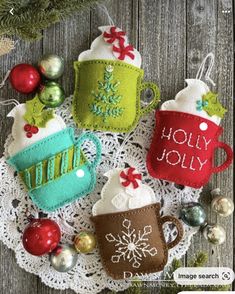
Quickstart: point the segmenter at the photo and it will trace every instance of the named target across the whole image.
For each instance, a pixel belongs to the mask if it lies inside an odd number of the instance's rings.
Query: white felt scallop
[[[6,116],[9,117],[13,117],[14,121],[12,129],[12,135],[14,140],[12,141],[7,150],[9,155],[12,156],[26,147],[52,134],[62,130],[66,128],[66,126],[62,118],[54,113],[54,118],[48,121],[46,125],[46,128],[39,128],[39,132],[37,134],[33,134],[32,138],[27,138],[26,133],[24,130],[24,127],[27,123],[23,117],[26,111],[26,104],[19,104],[11,110],[11,112]]]

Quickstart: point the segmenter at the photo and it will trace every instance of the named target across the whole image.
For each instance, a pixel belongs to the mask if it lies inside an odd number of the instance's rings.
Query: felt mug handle
[[[232,163],[233,157],[233,152],[231,147],[223,142],[217,142],[215,146],[214,151],[219,148],[224,150],[226,154],[227,157],[224,163],[220,164],[222,165],[212,167],[212,173],[217,173],[222,171],[226,169]]]
[[[182,225],[180,221],[174,217],[170,216],[164,216],[160,218],[161,222],[161,226],[162,225],[167,222],[171,222],[172,223],[176,226],[178,233],[175,239],[167,244],[168,249],[170,249],[174,247],[179,243],[183,236],[183,229]]]
[[[101,144],[99,139],[94,134],[90,133],[85,133],[80,136],[75,144],[79,149],[80,150],[82,144],[86,141],[90,141],[94,144],[96,148],[96,152],[94,160],[91,162],[89,162],[90,166],[94,168],[97,166],[101,159]]]
[[[142,82],[140,88],[140,92],[145,90],[147,89],[151,89],[153,92],[153,97],[151,101],[146,107],[142,107],[140,111],[140,116],[142,116],[149,113],[150,111],[156,107],[160,100],[160,91],[156,84],[155,84],[151,82]]]

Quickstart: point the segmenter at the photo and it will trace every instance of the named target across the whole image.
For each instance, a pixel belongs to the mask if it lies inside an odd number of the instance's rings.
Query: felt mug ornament
[[[136,275],[142,275],[161,271],[167,263],[168,257],[168,250],[176,246],[180,241],[183,236],[183,228],[180,221],[174,217],[170,216],[160,216],[160,203],[156,203],[154,191],[148,186],[142,183],[141,176],[135,168],[128,168],[123,170],[119,169],[112,170],[105,174],[108,178],[108,181],[103,188],[101,192],[101,198],[93,207],[91,220],[94,222],[99,249],[103,265],[108,275],[115,279],[124,279],[132,277]],[[167,222],[171,222],[176,226],[177,230],[176,238],[167,243],[164,236],[163,225]]]
[[[231,164],[233,155],[232,149],[228,145],[218,140],[223,130],[219,125],[221,119],[226,111],[218,100],[217,94],[210,92],[209,88],[200,78],[186,80],[188,86],[177,94],[174,100],[167,101],[162,105],[161,110],[156,112],[156,127],[152,142],[147,157],[147,167],[151,176],[162,179],[171,181],[183,185],[195,188],[199,188],[205,185],[209,181],[211,174],[223,171]],[[220,166],[214,166],[214,155],[217,148],[223,149],[226,154],[226,158]],[[210,53],[207,58],[213,56]]]
[[[74,63],[75,73],[75,88],[73,104],[73,116],[75,121],[80,127],[90,129],[117,132],[129,132],[135,127],[141,117],[155,108],[159,100],[160,95],[158,87],[153,83],[147,82],[143,82],[144,71],[140,68],[141,64],[141,58],[140,53],[129,44],[125,32],[114,26],[106,26],[98,28],[102,31],[102,35],[95,39],[91,45],[91,49],[80,54],[78,60]],[[153,98],[147,106],[141,107],[141,92],[147,89],[151,89]]]
[[[99,140],[95,135],[86,133],[81,135],[77,140],[74,136],[74,128],[66,128],[63,120],[59,116],[55,115],[48,122],[44,128],[29,124],[30,113],[25,104],[20,104],[11,111],[10,116],[15,117],[12,134],[14,139],[7,150],[9,155],[8,163],[15,168],[28,190],[32,201],[41,209],[45,211],[53,211],[77,199],[86,195],[94,189],[96,182],[96,174],[95,170],[101,156],[101,146]],[[93,161],[88,161],[82,151],[82,145],[85,141],[89,141],[95,145],[96,151]],[[32,132],[30,136],[26,136],[30,132]],[[36,118],[33,122],[37,123]]]

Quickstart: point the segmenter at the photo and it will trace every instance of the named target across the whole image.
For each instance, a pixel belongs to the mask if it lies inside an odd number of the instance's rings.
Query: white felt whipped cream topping
[[[132,209],[140,208],[144,206],[152,204],[156,202],[156,198],[154,192],[152,188],[142,183],[142,181],[134,178],[132,183],[131,181],[129,185],[127,180],[123,179],[120,175],[122,171],[126,174],[128,173],[128,168],[123,170],[121,169],[115,169],[111,170],[104,175],[108,177],[107,183],[104,186],[101,192],[101,199],[94,204],[92,211],[93,216],[103,214],[112,213],[131,210]],[[138,171],[134,170],[133,175],[139,174]],[[123,186],[122,182],[128,184],[127,186]],[[134,188],[133,184],[138,185],[138,187]]]
[[[198,101],[202,101],[202,96],[206,94],[210,91],[209,87],[202,81],[198,79],[186,79],[187,87],[178,92],[174,100],[169,100],[163,103],[161,107],[161,110],[177,111],[191,114],[203,117],[219,125],[221,120],[218,116],[215,115],[211,116],[204,110],[203,109],[199,110],[197,108],[197,103]]]
[[[7,151],[8,155],[12,156],[18,152],[31,145],[45,138],[66,128],[66,126],[62,118],[54,113],[54,118],[48,121],[45,128],[39,128],[39,131],[30,138],[26,137],[26,132],[24,131],[24,127],[27,123],[23,117],[26,112],[26,104],[20,104],[15,106],[7,116],[8,117],[13,117],[14,121],[12,129],[12,134],[13,140],[9,146]]]
[[[106,38],[104,38],[103,34],[105,32],[110,33],[110,29],[114,26],[103,26],[98,28],[103,33],[92,42],[90,49],[81,53],[78,58],[78,61],[92,60],[99,59],[113,60],[117,60],[121,61],[118,58],[119,54],[118,53],[113,51],[113,46],[117,47],[121,47],[120,46],[118,39],[114,40],[112,43],[108,43]],[[134,47],[132,52],[131,50],[131,55],[132,53],[134,57],[133,60],[130,56],[126,55],[125,54],[125,58],[122,61],[137,67],[140,68],[141,66],[141,56],[139,52],[138,52]],[[125,47],[129,45],[127,36],[126,35],[121,37],[124,39],[124,45]],[[115,28],[115,31],[118,32],[123,31],[119,28]]]

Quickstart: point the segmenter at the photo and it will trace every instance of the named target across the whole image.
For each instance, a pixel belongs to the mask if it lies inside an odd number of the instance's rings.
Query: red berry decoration
[[[29,124],[25,124],[24,129],[25,133],[26,131],[26,137],[28,138],[30,138],[34,135],[32,134],[37,134],[39,132],[39,128],[37,126],[33,126]]]
[[[11,71],[9,77],[10,82],[13,88],[17,91],[24,94],[28,94],[34,92],[37,88],[41,82],[41,78],[39,73],[35,67],[29,64],[17,64]]]
[[[52,220],[44,218],[40,219],[32,219],[29,224],[24,231],[23,236],[23,245],[26,251],[31,254],[36,256],[40,256],[49,253],[55,249],[60,241],[61,237],[61,233],[60,228],[56,222]]]
[[[37,134],[39,131],[38,127],[36,126],[31,126],[31,131],[33,134]]]
[[[31,125],[30,124],[26,124],[24,127],[24,131],[26,132],[30,132],[31,130]]]
[[[26,134],[27,138],[31,138],[33,134],[31,133],[33,132],[27,132]]]

